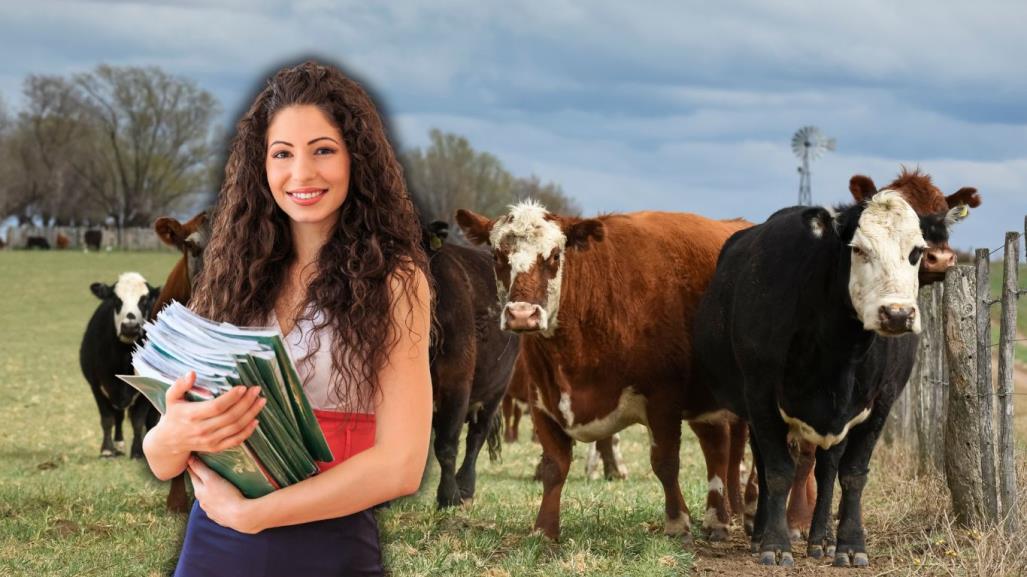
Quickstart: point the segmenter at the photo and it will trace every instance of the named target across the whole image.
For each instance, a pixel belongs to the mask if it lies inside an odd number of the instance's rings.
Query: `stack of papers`
[[[194,370],[197,379],[186,397],[190,401],[203,402],[217,397],[238,385],[259,386],[267,402],[258,417],[259,423],[254,433],[240,446],[217,453],[196,453],[201,460],[236,486],[246,497],[255,498],[305,479],[318,471],[316,461],[329,462],[334,458],[302,389],[302,384],[278,330],[263,328],[242,328],[226,323],[216,323],[198,315],[179,303],[172,302],[153,321],[145,324],[145,344],[136,348],[132,358],[136,375],[117,375],[140,392],[163,414],[166,410],[165,393],[179,378]]]

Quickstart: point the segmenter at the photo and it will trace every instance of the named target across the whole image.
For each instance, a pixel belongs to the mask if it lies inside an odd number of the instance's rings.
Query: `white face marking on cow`
[[[589,422],[576,425],[568,425],[564,427],[567,434],[577,441],[590,442],[608,437],[633,424],[642,423],[648,428],[648,421],[646,411],[646,398],[631,387],[627,387],[622,392],[616,408],[608,414]]]
[[[141,298],[149,294],[149,289],[144,278],[140,274],[132,272],[121,273],[114,287],[114,293],[121,302],[121,306],[114,310],[114,322],[116,334],[123,343],[133,343],[139,334],[123,335],[122,330],[124,326],[137,326],[145,320],[142,311],[139,306]]]
[[[791,434],[825,450],[839,443],[844,439],[851,428],[865,421],[871,415],[871,407],[867,407],[844,425],[841,431],[837,434],[821,435],[811,426],[799,419],[787,415],[784,410],[779,407],[779,411],[783,420],[789,427]]]
[[[508,214],[497,220],[490,233],[489,242],[493,249],[504,251],[510,267],[509,287],[513,287],[518,275],[528,273],[537,265],[539,258],[548,259],[556,250],[563,254],[566,244],[566,236],[557,223],[546,218],[548,213],[544,206],[531,199],[510,207]],[[556,327],[564,261],[561,257],[555,276],[547,283],[545,307],[540,307],[539,330],[543,336],[551,336]],[[497,290],[501,306],[508,307],[515,305],[538,305],[535,303],[509,303],[509,294],[497,277]],[[501,329],[506,329],[506,314],[500,314]]]
[[[917,305],[919,257],[912,263],[909,256],[928,247],[921,234],[919,219],[908,203],[896,192],[888,190],[879,193],[869,200],[859,219],[859,223],[850,245],[852,250],[849,284],[849,294],[857,315],[866,330],[895,334],[885,328],[882,322],[882,314],[888,309],[904,311],[913,317],[907,328],[916,333],[920,332],[920,317]]]

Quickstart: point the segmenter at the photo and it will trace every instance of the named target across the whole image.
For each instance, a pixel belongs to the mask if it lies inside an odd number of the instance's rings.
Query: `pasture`
[[[119,272],[135,269],[155,285],[160,284],[178,256],[167,252],[101,253],[0,251],[0,274],[4,297],[0,303],[0,571],[0,575],[160,576],[172,570],[186,519],[163,510],[168,484],[155,481],[142,461],[99,458],[100,431],[98,411],[78,367],[77,351],[85,324],[98,302],[87,288],[92,281],[113,282]],[[697,544],[688,546],[662,535],[662,496],[649,465],[645,430],[635,426],[624,432],[621,446],[631,474],[624,482],[588,481],[584,478],[581,444],[563,495],[562,542],[556,545],[530,533],[542,489],[530,479],[541,449],[530,441],[530,420],[524,419],[520,444],[504,445],[502,462],[479,461],[478,495],[473,505],[440,512],[433,506],[438,473],[432,462],[420,493],[379,512],[386,563],[393,575],[499,576],[628,575],[777,575],[783,570],[757,568],[737,525],[728,544],[708,544],[698,535],[706,489],[705,470],[694,435],[684,427],[681,478]],[[865,504],[873,573],[896,575],[965,574],[967,562],[974,554],[974,537],[951,530],[943,515],[947,506],[944,483],[932,478],[914,478],[915,462],[900,450],[881,447],[874,458]],[[797,575],[845,574],[805,557],[805,545],[796,545]],[[1019,416],[1027,416],[1027,396],[1017,396]]]

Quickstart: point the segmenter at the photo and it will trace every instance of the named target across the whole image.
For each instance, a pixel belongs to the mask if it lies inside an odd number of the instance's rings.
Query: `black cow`
[[[439,329],[431,345],[431,366],[434,405],[433,428],[435,432],[434,449],[441,471],[436,501],[439,507],[453,506],[473,499],[476,485],[476,462],[479,452],[487,441],[491,455],[500,450],[502,426],[498,409],[506,392],[519,350],[518,336],[500,330],[497,302],[497,288],[492,271],[492,257],[489,252],[444,242],[448,232],[446,223],[436,221],[424,228],[424,245],[429,257],[429,268],[437,292],[436,319]],[[464,460],[457,472],[456,465],[460,435],[465,421],[468,425]]]
[[[142,443],[150,403],[134,389],[116,377],[115,374],[132,374],[131,353],[135,343],[142,335],[142,324],[148,316],[160,288],[151,287],[139,273],[127,272],[120,275],[115,284],[92,283],[90,290],[102,301],[89,321],[80,349],[80,367],[90,386],[100,412],[103,437],[100,454],[103,458],[124,454],[122,426],[125,411],[129,410],[134,435],[131,458],[143,458]]]
[[[100,250],[103,235],[102,230],[96,229],[90,229],[84,232],[84,243],[87,251],[90,249],[98,251]]]
[[[41,236],[30,236],[27,238],[26,247],[27,249],[38,248],[44,250],[48,250],[52,247],[49,242],[45,237]]]
[[[871,452],[896,392],[885,388],[901,389],[900,369],[915,352],[915,338],[896,338],[921,329],[916,303],[918,264],[926,246],[917,214],[899,195],[887,191],[835,214],[823,208],[793,207],[776,212],[764,224],[733,234],[722,251],[713,280],[701,302],[693,327],[700,373],[712,383],[716,401],[750,421],[752,448],[758,472],[759,494],[753,538],[763,564],[793,564],[784,508],[795,471],[787,440],[791,436],[817,445],[818,504],[821,513],[829,509],[832,466],[840,478],[843,491],[837,550],[858,565],[867,564],[860,507]],[[886,354],[867,363],[868,352],[890,340]]]

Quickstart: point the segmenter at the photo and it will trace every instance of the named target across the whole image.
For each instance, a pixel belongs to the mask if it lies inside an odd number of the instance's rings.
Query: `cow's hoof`
[[[824,555],[824,548],[820,545],[809,545],[807,549],[807,556],[814,559],[821,559]]]
[[[102,449],[100,455],[101,458],[115,458],[118,454],[114,450],[110,449]]]
[[[462,508],[469,508],[473,507],[474,501],[474,496],[468,497],[463,497],[460,504]]]
[[[855,553],[852,560],[853,566],[858,567],[865,567],[869,566],[869,558],[867,553]]]
[[[114,442],[115,450],[121,454],[124,454],[125,446],[125,442],[123,441],[116,441]]]
[[[850,567],[850,560],[848,554],[844,553],[837,553],[834,558],[833,566],[838,567]]]
[[[759,551],[760,546],[760,542],[758,541],[751,541],[750,544],[750,552],[753,553],[758,553]]]
[[[751,537],[753,533],[754,529],[754,522],[752,519],[746,518],[743,523],[743,528],[746,535]]]
[[[791,541],[798,541],[802,539],[802,534],[800,530],[796,528],[790,529],[789,533]]]
[[[794,566],[794,559],[791,553],[787,551],[782,552],[776,551],[763,551],[760,555],[759,562],[761,565],[790,567]]]
[[[133,450],[131,454],[131,459],[144,459],[145,455],[142,450]]]
[[[683,545],[690,545],[694,543],[694,538],[691,532],[686,532],[678,535]]]
[[[707,529],[707,537],[709,541],[716,542],[720,542],[728,540],[728,530],[724,527],[713,527]]]

